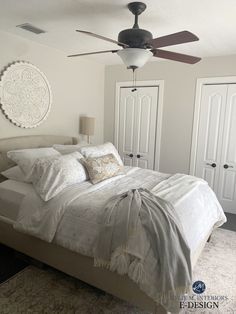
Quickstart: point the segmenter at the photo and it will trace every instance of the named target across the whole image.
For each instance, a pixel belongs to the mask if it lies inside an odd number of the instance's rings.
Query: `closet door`
[[[130,88],[121,88],[120,92],[119,115],[119,119],[118,142],[118,150],[121,157],[123,161],[125,166],[133,166],[134,150],[135,139],[134,138],[135,131],[136,105],[136,94],[132,93]]]
[[[221,166],[220,164],[222,143],[223,139],[223,131],[227,93],[228,85],[204,85],[202,89],[202,95],[198,131],[198,136],[197,151],[196,162],[195,175],[202,178],[207,181],[211,188],[217,193],[218,191],[218,185]]]
[[[119,116],[118,145],[118,149],[125,165],[142,167],[143,168],[154,169],[155,151],[156,124],[157,116],[158,87],[138,87],[136,92],[132,92],[132,88],[121,88],[120,91]]]
[[[228,85],[226,108],[224,124],[223,140],[222,145],[222,152],[220,166],[220,173],[218,185],[218,196],[224,210],[236,214],[236,84],[231,84],[233,85]]]

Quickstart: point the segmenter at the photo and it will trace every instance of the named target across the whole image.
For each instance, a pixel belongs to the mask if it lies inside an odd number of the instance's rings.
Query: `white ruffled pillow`
[[[69,154],[77,151],[80,152],[80,149],[85,146],[88,146],[89,144],[85,142],[80,142],[79,144],[73,145],[69,145],[55,144],[54,143],[53,148],[63,155],[65,154]]]
[[[53,148],[51,147],[47,147],[49,148],[43,148],[27,149],[10,151],[7,153],[7,157],[12,160],[20,167],[23,172],[27,177],[27,179],[30,177],[33,167],[35,160],[38,158],[53,156],[60,156],[60,153]]]
[[[30,183],[29,179],[27,177],[23,172],[19,166],[14,166],[0,173],[8,179],[21,182]]]
[[[95,146],[90,146],[82,147],[80,150],[80,151],[86,158],[91,157],[98,157],[110,154],[113,154],[116,158],[118,162],[122,167],[123,165],[123,163],[119,154],[115,147],[112,143],[108,142],[107,143]]]
[[[75,153],[65,155],[46,157],[37,159],[34,164],[32,173],[30,177],[33,183],[35,190],[44,201],[47,201],[51,199],[61,192],[66,188],[74,184],[83,182],[87,180],[87,175],[86,171],[84,167],[78,160],[84,157],[78,152],[73,152]]]

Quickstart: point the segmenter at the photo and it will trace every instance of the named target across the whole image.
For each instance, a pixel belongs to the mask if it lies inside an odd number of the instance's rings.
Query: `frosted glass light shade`
[[[85,135],[90,136],[94,135],[95,123],[95,118],[91,117],[85,117],[85,116],[80,118],[80,134],[81,134]]]
[[[137,68],[141,67],[150,59],[153,54],[149,50],[137,48],[124,48],[126,49],[119,50],[117,53],[121,58],[124,63],[127,67],[128,68],[137,67]]]

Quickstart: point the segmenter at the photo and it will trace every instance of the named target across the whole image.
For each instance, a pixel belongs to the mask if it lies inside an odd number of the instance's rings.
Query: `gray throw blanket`
[[[107,203],[104,216],[102,221],[103,223],[94,253],[95,259],[95,266],[100,267],[105,267],[120,274],[127,274],[130,278],[138,283],[139,287],[156,301],[162,304],[168,311],[175,312],[178,308],[178,299],[180,295],[187,292],[191,284],[191,278],[192,274],[190,258],[190,250],[184,238],[182,230],[182,226],[172,205],[166,201],[156,196],[148,190],[142,189],[134,189],[120,195],[115,196]],[[153,258],[155,266],[154,268],[150,262],[150,267],[146,265],[150,259],[150,254]],[[155,276],[155,281],[149,280]]]

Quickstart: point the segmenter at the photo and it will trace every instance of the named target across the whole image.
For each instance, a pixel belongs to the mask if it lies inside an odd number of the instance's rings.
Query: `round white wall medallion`
[[[0,85],[0,101],[2,110],[8,119],[17,126],[24,128],[32,128],[36,127],[46,119],[50,110],[52,99],[51,89],[48,81],[45,75],[35,66],[29,63],[20,61],[9,65],[4,71],[1,76]]]

